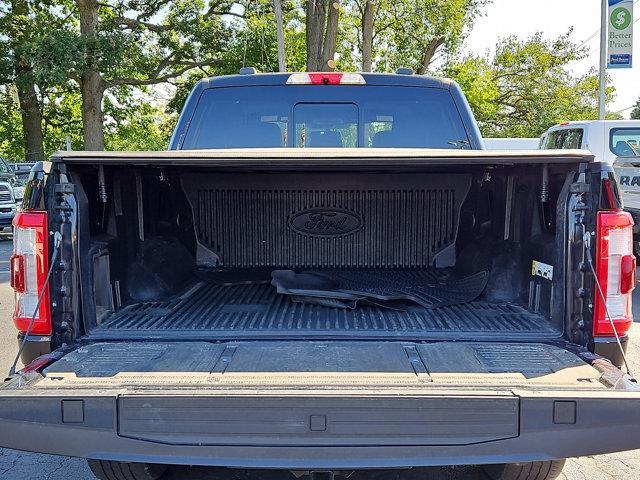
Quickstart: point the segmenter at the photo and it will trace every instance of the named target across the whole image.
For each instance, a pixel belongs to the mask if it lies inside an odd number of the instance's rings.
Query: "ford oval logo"
[[[339,236],[348,234],[359,230],[363,225],[362,219],[356,213],[344,210],[331,208],[320,208],[318,209],[311,209],[296,213],[289,219],[289,227],[299,233],[317,236]]]

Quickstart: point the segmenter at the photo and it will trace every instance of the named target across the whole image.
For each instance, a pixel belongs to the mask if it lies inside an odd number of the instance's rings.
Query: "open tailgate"
[[[350,468],[529,461],[609,452],[640,447],[640,391],[611,364],[558,346],[526,343],[458,343],[266,341],[262,342],[117,342],[88,344],[66,354],[43,370],[16,376],[0,388],[0,442],[4,447],[101,459],[253,467],[310,468]]]

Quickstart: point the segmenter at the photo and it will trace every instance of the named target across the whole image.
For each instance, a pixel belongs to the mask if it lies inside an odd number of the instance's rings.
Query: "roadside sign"
[[[632,68],[632,61],[633,29],[634,24],[633,19],[633,0],[608,0],[608,43],[607,68]]]

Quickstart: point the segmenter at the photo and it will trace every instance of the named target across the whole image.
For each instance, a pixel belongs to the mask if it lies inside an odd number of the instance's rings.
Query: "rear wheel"
[[[156,480],[160,479],[167,469],[167,465],[144,463],[134,463],[94,460],[88,460],[89,467],[97,479],[102,480]]]
[[[560,475],[565,463],[565,459],[559,460],[540,462],[505,464],[491,465],[486,465],[482,467],[485,473],[493,480],[554,480]]]

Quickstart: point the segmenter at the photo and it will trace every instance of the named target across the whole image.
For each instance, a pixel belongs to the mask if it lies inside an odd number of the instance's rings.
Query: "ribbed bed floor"
[[[171,338],[264,338],[311,337],[326,338],[347,337],[352,338],[387,337],[407,339],[452,339],[507,338],[528,339],[552,338],[561,335],[547,319],[515,304],[476,302],[430,310],[413,304],[403,304],[398,310],[368,305],[360,305],[354,310],[330,308],[317,305],[292,302],[288,297],[277,294],[274,287],[266,284],[223,286],[202,282],[179,297],[164,301],[140,303],[128,306],[114,313],[90,332],[91,337],[108,339],[140,337]]]

